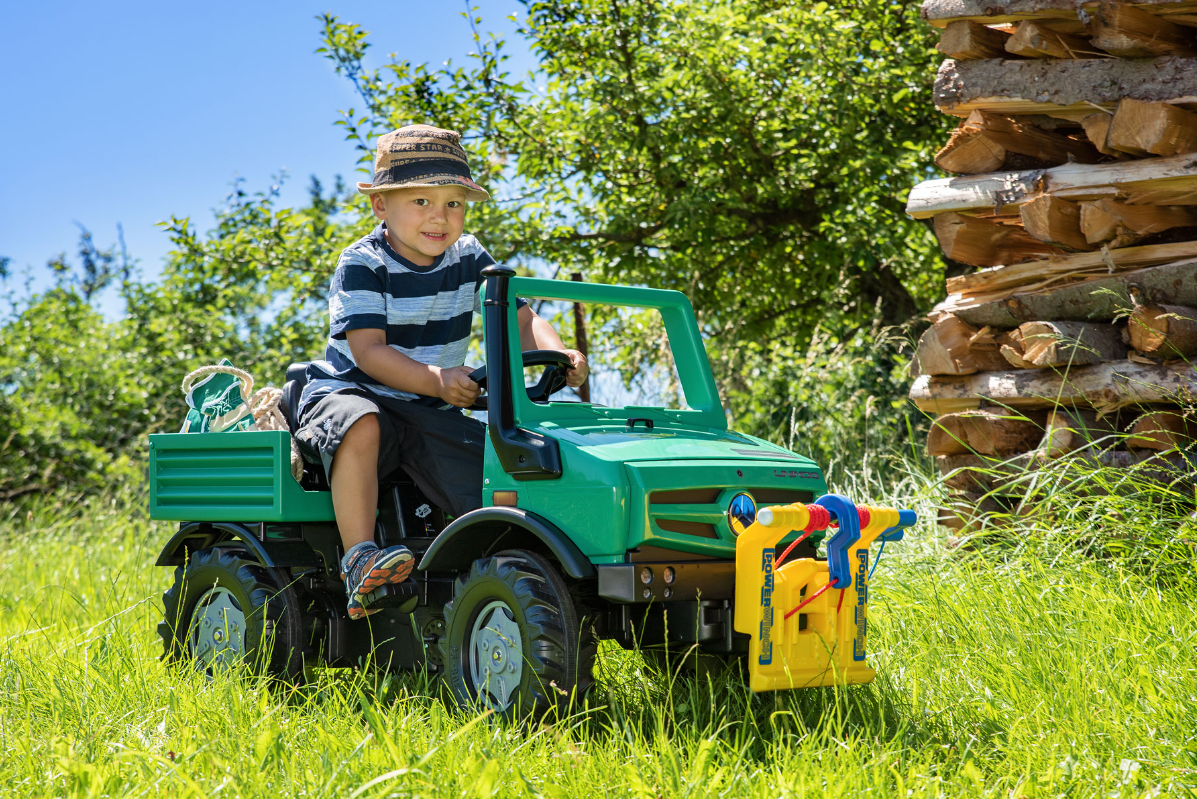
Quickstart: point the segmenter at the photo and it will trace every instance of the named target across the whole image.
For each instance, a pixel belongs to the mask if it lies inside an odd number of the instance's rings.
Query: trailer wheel
[[[453,599],[445,607],[445,632],[438,642],[447,686],[459,705],[487,708],[508,718],[536,716],[569,706],[570,701],[584,696],[591,684],[596,643],[573,601],[563,577],[551,563],[536,553],[513,549],[474,562],[468,574],[456,580]]]
[[[193,552],[185,565],[176,568],[173,585],[163,595],[164,619],[157,627],[164,644],[164,662],[193,663],[197,669],[212,677],[223,671],[244,669],[252,673],[267,674],[294,683],[303,682],[308,664],[304,636],[304,619],[294,591],[279,584],[265,567],[240,550],[217,547]]]

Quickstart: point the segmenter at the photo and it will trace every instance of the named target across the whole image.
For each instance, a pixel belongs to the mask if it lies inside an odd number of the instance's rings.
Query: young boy
[[[311,363],[302,397],[299,439],[320,452],[330,483],[335,514],[345,550],[341,566],[351,619],[371,614],[362,601],[381,586],[406,580],[414,566],[410,550],[399,545],[382,550],[373,542],[379,482],[402,467],[429,499],[456,517],[482,506],[483,424],[460,413],[481,393],[464,364],[482,269],[496,262],[472,235],[463,234],[466,201],[487,201],[489,194],[473,182],[458,132],[412,124],[379,138],[373,183],[358,183],[381,224],[342,253],[329,292],[330,330],[325,360]],[[570,356],[569,386],[581,386],[589,371],[582,353],[565,347],[551,325],[539,318],[525,301],[518,301],[521,348],[559,350]]]

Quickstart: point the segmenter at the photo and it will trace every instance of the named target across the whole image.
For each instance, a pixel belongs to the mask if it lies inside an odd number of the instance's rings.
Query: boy
[[[362,601],[381,586],[406,580],[414,567],[410,550],[399,545],[382,550],[373,542],[379,482],[401,467],[431,500],[455,517],[482,506],[483,424],[460,413],[481,393],[464,364],[481,269],[496,262],[472,235],[463,235],[465,202],[489,200],[489,194],[473,182],[458,133],[423,125],[410,125],[380,137],[372,183],[358,183],[358,190],[369,196],[379,227],[342,252],[329,292],[330,331],[325,360],[311,363],[302,397],[298,439],[320,452],[330,482],[334,509],[345,552],[341,565],[351,619],[371,614]],[[570,355],[569,386],[580,386],[589,372],[584,355],[565,347],[551,325],[539,318],[525,301],[517,302],[522,349],[555,349]]]

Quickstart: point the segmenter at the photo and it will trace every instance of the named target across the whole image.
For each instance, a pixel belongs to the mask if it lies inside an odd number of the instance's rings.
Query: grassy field
[[[870,658],[880,677],[870,686],[755,695],[733,682],[668,678],[648,671],[637,654],[603,650],[599,685],[588,707],[566,722],[529,728],[462,714],[440,701],[435,681],[326,670],[316,684],[290,692],[235,676],[211,680],[162,666],[156,629],[168,573],[152,564],[170,526],[146,521],[135,494],[72,505],[54,501],[0,509],[0,794],[18,796],[349,796],[636,796],[653,797],[760,796],[1144,796],[1197,794],[1197,636],[1190,551],[1173,547],[1189,524],[1134,499],[1063,503],[1050,526],[1028,521],[1019,534],[975,551],[946,547],[944,534],[924,522],[901,545],[888,547],[871,590]],[[927,512],[932,489],[911,477],[893,489]],[[1149,542],[1143,552],[1094,550],[1095,535]]]

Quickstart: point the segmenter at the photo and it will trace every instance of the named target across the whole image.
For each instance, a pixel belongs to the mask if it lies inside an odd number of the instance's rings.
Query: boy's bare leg
[[[345,550],[341,568],[348,597],[348,613],[351,619],[361,618],[377,611],[368,607],[372,594],[384,585],[402,582],[411,574],[414,564],[411,552],[406,547],[393,546],[381,551],[374,541],[375,518],[378,499],[378,458],[380,442],[380,429],[376,414],[370,413],[355,421],[346,432],[334,455],[330,483],[335,514]]]
[[[378,499],[378,475],[379,425],[375,414],[370,413],[354,422],[344,436],[334,455],[330,483],[335,515],[345,551],[360,543],[373,540]]]

